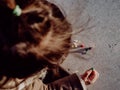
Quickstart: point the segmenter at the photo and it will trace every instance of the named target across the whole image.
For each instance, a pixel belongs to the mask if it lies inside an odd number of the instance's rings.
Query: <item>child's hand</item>
[[[93,83],[98,79],[99,75],[99,73],[94,69],[92,68],[88,70],[82,75],[81,76],[81,77],[87,86],[88,85],[89,85]]]

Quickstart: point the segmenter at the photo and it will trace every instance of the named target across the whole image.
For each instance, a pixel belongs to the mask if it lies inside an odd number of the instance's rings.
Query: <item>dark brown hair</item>
[[[71,40],[71,26],[61,12],[59,8],[55,5],[45,0],[16,0],[16,1],[20,6],[22,9],[22,14],[20,17],[16,17],[12,15],[11,10],[8,9],[4,7],[5,8],[0,9],[0,11],[3,11],[2,15],[0,15],[0,16],[2,20],[0,23],[0,59],[1,57],[0,64],[0,74],[2,75],[6,75],[12,77],[25,77],[30,75],[38,71],[47,66],[49,68],[55,68],[60,64],[61,64],[64,59],[62,58],[65,57],[68,53],[70,48]]]

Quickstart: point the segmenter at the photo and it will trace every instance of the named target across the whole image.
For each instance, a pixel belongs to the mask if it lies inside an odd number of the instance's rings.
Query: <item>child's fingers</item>
[[[95,71],[92,71],[88,78],[88,79],[92,81],[95,77]]]
[[[95,70],[93,70],[88,78],[88,79],[90,83],[94,83],[97,79],[99,76],[98,72]]]
[[[88,70],[82,75],[81,76],[81,77],[85,82],[91,73],[92,71],[92,70]]]
[[[82,76],[81,74],[81,77],[84,81],[86,85],[89,85],[93,83],[98,79],[99,75],[99,74],[96,70],[92,68],[92,69],[87,70]]]

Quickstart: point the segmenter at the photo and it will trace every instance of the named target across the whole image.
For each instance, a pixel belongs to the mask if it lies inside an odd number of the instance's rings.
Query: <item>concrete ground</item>
[[[82,55],[79,53],[70,53],[67,59],[63,64],[62,66],[66,68],[68,71],[73,73],[74,72],[79,71],[77,72],[82,73],[86,70],[92,67],[93,67],[100,73],[100,77],[99,78],[96,82],[95,84],[88,86],[88,90],[120,90],[120,0],[52,0],[50,1],[55,1],[61,8],[62,6],[63,11],[65,14],[68,20],[69,20],[73,27],[73,30],[76,31],[81,30],[81,26],[82,26],[86,29],[80,33],[73,35],[73,39],[78,39],[87,46],[94,46],[93,50],[89,51],[87,54],[83,55]],[[89,21],[89,24],[86,22]]]

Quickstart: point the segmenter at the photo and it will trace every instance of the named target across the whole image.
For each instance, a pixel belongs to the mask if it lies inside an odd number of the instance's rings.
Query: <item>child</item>
[[[57,6],[45,0],[1,0],[0,3],[0,9],[2,13],[0,15],[1,19],[0,24],[0,56],[1,60],[0,67],[0,90],[85,90],[85,84],[88,85],[95,82],[98,76],[96,75],[98,75],[97,71],[91,69],[86,71],[83,75],[73,74],[47,84],[44,84],[42,80],[43,80],[47,72],[47,71],[51,71],[55,74],[54,75],[53,77],[57,77],[59,72],[58,73],[58,68],[61,63],[62,63],[69,52],[70,47],[71,43],[71,35],[72,31],[71,26],[65,18]]]

